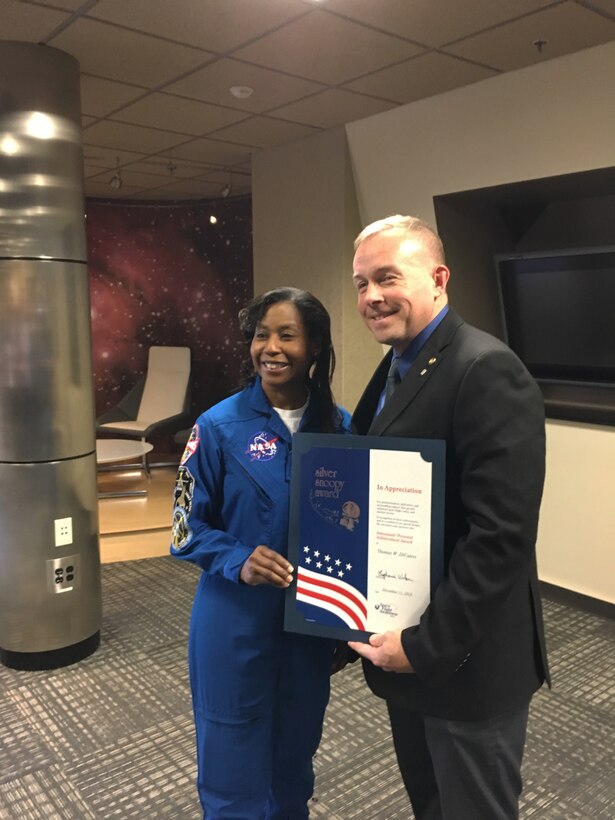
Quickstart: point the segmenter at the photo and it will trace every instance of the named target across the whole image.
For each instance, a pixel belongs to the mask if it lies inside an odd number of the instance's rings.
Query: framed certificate
[[[443,573],[443,549],[445,441],[436,440],[298,433],[293,438],[293,452],[288,559],[294,568],[294,580],[286,595],[285,630],[348,640],[368,640],[370,633],[401,629],[418,623]]]

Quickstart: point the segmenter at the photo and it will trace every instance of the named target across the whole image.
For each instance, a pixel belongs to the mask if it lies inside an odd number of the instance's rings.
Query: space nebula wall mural
[[[192,416],[196,417],[202,411],[231,393],[238,386],[240,363],[247,353],[240,340],[238,312],[252,296],[252,255],[251,204],[249,198],[183,206],[123,205],[92,200],[87,202],[86,211],[96,409],[98,415],[118,403],[146,370],[148,348],[153,345],[186,345],[192,350]],[[213,212],[218,219],[215,225],[209,221]]]

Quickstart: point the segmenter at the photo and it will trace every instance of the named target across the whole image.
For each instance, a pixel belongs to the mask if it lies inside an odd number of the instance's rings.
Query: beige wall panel
[[[615,166],[615,107],[612,100],[615,83],[615,43],[609,43],[414,103],[346,126],[360,211],[363,223],[397,212],[417,214],[434,223],[433,197],[458,191]],[[605,496],[605,486],[615,472],[614,432],[611,428],[552,421],[548,426],[549,449],[548,468],[538,545],[539,565],[542,579],[605,600],[615,601],[615,574],[613,570],[613,506]],[[490,285],[478,275],[455,286],[453,270],[452,298],[468,318],[488,329],[497,324],[490,302],[471,296],[485,291]]]
[[[254,154],[253,161],[254,289],[258,293],[278,286],[289,285],[309,289],[325,304],[332,317],[333,338],[338,364],[333,385],[337,400],[350,410],[354,408],[369,375],[381,357],[381,349],[364,329],[356,309],[356,298],[351,278],[353,253],[352,244],[360,226],[345,132],[343,127]]]
[[[611,166],[615,164],[615,106],[612,101],[615,84],[615,43],[611,43],[513,72],[388,111],[346,126],[361,218],[366,224],[389,213],[414,213],[434,222],[433,196],[448,193]]]
[[[580,593],[615,603],[615,506],[613,502],[613,480],[615,473],[615,429],[590,425],[552,420],[547,423],[547,478],[543,500],[539,530],[539,569],[542,580]]]

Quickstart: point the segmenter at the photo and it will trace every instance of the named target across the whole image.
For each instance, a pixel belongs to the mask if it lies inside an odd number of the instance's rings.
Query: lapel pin
[[[431,357],[433,358],[430,358],[428,364],[431,365],[435,363],[437,361],[435,357]]]

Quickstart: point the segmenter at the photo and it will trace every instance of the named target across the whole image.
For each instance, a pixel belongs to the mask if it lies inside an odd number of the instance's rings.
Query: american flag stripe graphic
[[[367,602],[365,598],[356,588],[345,582],[332,577],[330,578],[311,571],[303,567],[299,567],[297,573],[297,600],[302,601],[329,611],[336,615],[349,627],[363,630],[367,629]]]

